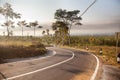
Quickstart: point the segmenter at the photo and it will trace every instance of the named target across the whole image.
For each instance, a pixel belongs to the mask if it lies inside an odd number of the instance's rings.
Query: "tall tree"
[[[11,4],[7,3],[6,3],[2,6],[4,7],[0,7],[0,14],[2,14],[5,18],[7,23],[8,21],[9,23],[9,19],[17,18],[15,19],[20,18],[21,18],[19,13],[14,12],[14,11],[11,6]],[[9,37],[9,26],[5,26],[7,27],[7,32]]]
[[[57,21],[59,21],[64,22],[67,26],[68,24],[69,29],[68,27],[69,33],[69,45],[70,43],[70,32],[71,28],[74,24],[77,25],[81,25],[80,20],[82,20],[82,19],[79,15],[80,11],[78,10],[76,10],[70,11],[60,9],[56,10],[54,17]]]
[[[38,27],[39,23],[38,25],[38,21],[34,21],[36,22],[30,22],[30,26],[34,28],[34,38],[35,36],[36,27]]]
[[[10,19],[9,21],[7,21],[1,26],[7,26],[7,31],[8,35],[6,36],[10,36],[11,31],[10,33],[10,27],[12,27],[13,29],[14,25],[13,27],[14,21],[13,23]]]
[[[68,29],[69,29],[67,24],[64,24],[66,23],[59,21],[55,21],[57,22],[53,23],[52,28],[55,32],[54,37],[56,38],[54,39],[56,44],[60,44],[59,43],[63,45],[66,43],[68,35]]]
[[[23,29],[24,31],[23,26],[24,28],[27,24],[25,20],[24,21],[20,21],[16,24],[22,28],[22,38],[23,36]]]

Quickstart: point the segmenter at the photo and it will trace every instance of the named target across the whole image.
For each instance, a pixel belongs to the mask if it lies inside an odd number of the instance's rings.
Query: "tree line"
[[[19,13],[14,12],[14,10],[12,8],[11,4],[7,3],[6,3],[2,6],[0,6],[0,13],[3,17],[4,15],[5,21],[1,26],[6,27],[7,34],[8,38],[10,35],[13,35],[13,31],[10,30],[10,28],[14,28],[15,26],[15,22],[13,22],[14,17],[16,19],[20,19],[21,18],[21,14]],[[42,28],[42,26],[40,26],[39,22],[38,24],[38,21],[31,22],[27,23],[24,19],[23,21],[18,21],[17,24],[20,28],[21,27],[22,32],[21,30],[21,32],[23,37],[24,31],[24,27],[29,27],[29,28],[33,27],[34,33],[34,38],[36,33],[35,30],[36,32],[36,28]],[[5,35],[5,32],[3,32],[3,35]]]
[[[110,36],[71,36],[71,40],[70,44],[71,42],[70,46],[79,46],[77,47],[82,46],[116,46],[116,40],[114,35]],[[117,45],[120,47],[120,44]],[[64,44],[67,45],[69,44]],[[120,41],[120,40],[119,39],[119,41]]]

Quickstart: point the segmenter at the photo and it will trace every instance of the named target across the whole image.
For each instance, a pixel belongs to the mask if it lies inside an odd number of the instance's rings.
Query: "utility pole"
[[[118,46],[120,34],[120,32],[116,32],[115,34],[116,42],[116,56],[118,53]]]

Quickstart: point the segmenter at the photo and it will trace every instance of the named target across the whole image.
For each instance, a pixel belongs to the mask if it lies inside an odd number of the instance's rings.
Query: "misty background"
[[[5,2],[9,2],[11,4],[14,11],[22,14],[21,19],[15,20],[17,19],[12,20],[16,22],[18,21],[25,20],[28,22],[31,22],[37,20],[41,26],[43,26],[44,27],[40,29],[36,29],[36,36],[40,36],[42,35],[42,31],[46,29],[50,29],[50,33],[53,34],[53,31],[51,30],[51,26],[54,21],[54,14],[57,9],[62,8],[60,9],[75,10],[79,10],[81,11],[80,14],[95,0],[0,0],[0,6],[2,6]],[[97,2],[88,10],[86,14],[82,16],[82,21],[80,22],[84,25],[80,26],[73,26],[71,31],[71,35],[112,35],[116,33],[114,32],[120,32],[120,0],[97,0]],[[21,35],[21,28],[16,25],[15,24],[16,28],[10,29],[13,30],[13,35]],[[24,35],[33,35],[33,29],[31,28],[24,28]],[[6,28],[1,26],[0,27],[0,35],[3,35],[3,32],[6,32]],[[1,14],[0,16],[0,24],[2,24],[5,20],[3,16]]]

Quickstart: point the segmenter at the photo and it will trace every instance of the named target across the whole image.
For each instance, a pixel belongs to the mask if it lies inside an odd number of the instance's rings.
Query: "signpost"
[[[120,32],[116,32],[115,34],[116,42],[116,52],[117,58],[117,62],[120,63],[120,53],[118,51],[118,47],[120,35]]]
[[[116,56],[118,53],[118,46],[120,34],[120,32],[116,32],[115,34],[116,42]]]

